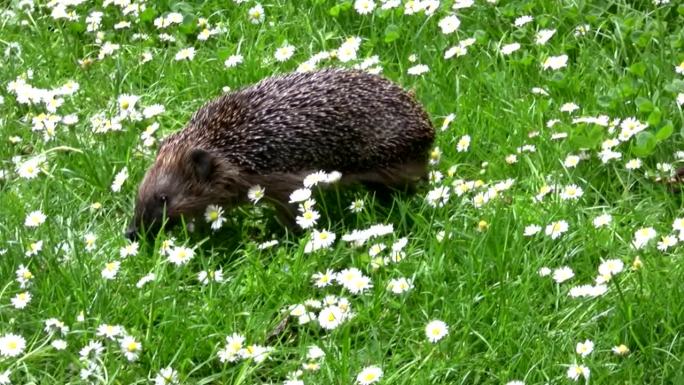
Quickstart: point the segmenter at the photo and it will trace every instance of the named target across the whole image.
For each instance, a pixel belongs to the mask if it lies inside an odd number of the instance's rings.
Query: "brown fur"
[[[135,216],[128,235],[133,237],[141,224],[157,231],[164,216],[172,223],[182,216],[198,218],[210,204],[232,207],[246,201],[249,188],[257,184],[264,188],[267,200],[275,204],[282,222],[293,224],[296,213],[289,201],[290,193],[301,186],[305,176],[318,170],[342,172],[342,183],[360,182],[376,190],[409,188],[418,180],[426,177],[428,152],[434,138],[434,131],[426,113],[410,94],[385,79],[357,71],[326,70],[311,74],[295,74],[268,79],[256,85],[209,102],[197,112],[183,130],[172,135],[162,143],[154,163],[143,179],[138,191]]]

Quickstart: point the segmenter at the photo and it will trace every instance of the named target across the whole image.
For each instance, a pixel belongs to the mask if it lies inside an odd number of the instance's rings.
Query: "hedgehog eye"
[[[165,194],[160,194],[158,197],[159,201],[163,204],[166,204],[168,200],[168,196]]]

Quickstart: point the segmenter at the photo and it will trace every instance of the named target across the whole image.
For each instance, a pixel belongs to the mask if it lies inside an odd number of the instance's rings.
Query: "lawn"
[[[262,0],[157,1],[147,0],[5,0],[0,7],[0,268],[0,384],[573,384],[684,384],[684,262],[684,207],[675,174],[684,161],[684,6],[675,1],[493,0]],[[212,98],[277,74],[330,67],[356,68],[381,75],[412,91],[428,112],[437,133],[430,159],[430,180],[420,184],[415,194],[396,194],[387,203],[360,186],[314,188],[312,211],[321,216],[299,234],[287,233],[274,218],[274,208],[262,202],[234,207],[212,207],[191,226],[179,226],[152,239],[129,242],[123,234],[132,216],[137,187],[164,137],[181,129],[199,107]]]

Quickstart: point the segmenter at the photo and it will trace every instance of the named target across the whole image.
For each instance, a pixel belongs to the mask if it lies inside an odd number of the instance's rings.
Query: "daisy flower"
[[[109,280],[113,280],[116,276],[120,268],[120,262],[118,261],[115,261],[105,264],[105,268],[101,271],[101,276],[106,279]]]
[[[538,233],[542,230],[541,226],[535,225],[536,224],[532,224],[525,227],[523,235],[526,236],[532,236]]]
[[[364,15],[371,13],[371,12],[375,9],[376,5],[374,0],[356,0],[354,3],[354,8],[359,14]]]
[[[558,268],[553,271],[553,277],[554,281],[559,284],[564,282],[574,277],[574,273],[570,267],[564,266],[565,267]]]
[[[127,245],[120,248],[120,257],[122,258],[126,258],[129,256],[133,256],[137,255],[139,247],[139,243],[137,242],[132,242]]]
[[[124,328],[119,325],[100,324],[97,329],[96,335],[100,337],[104,337],[111,340],[115,340],[124,333]]]
[[[382,369],[376,366],[370,366],[363,369],[357,376],[357,383],[361,385],[367,385],[372,384],[378,382],[382,378],[383,374]]]
[[[584,379],[588,379],[590,375],[590,371],[589,368],[583,365],[572,364],[568,369],[567,372],[567,377],[572,380],[577,381],[579,380],[580,376],[586,378]]]
[[[332,283],[336,276],[335,272],[328,268],[325,272],[321,273],[316,273],[311,277],[314,281],[314,285],[318,288],[329,286]]]
[[[565,187],[561,193],[559,194],[561,199],[566,200],[576,200],[580,198],[583,194],[583,189],[573,184],[574,185],[569,185]]]
[[[392,291],[392,293],[397,294],[401,294],[410,290],[414,288],[412,280],[403,277],[398,279],[391,279],[387,286],[388,290]]]
[[[142,349],[142,345],[138,342],[131,336],[126,336],[121,339],[120,344],[121,349],[124,355],[128,361],[133,361],[137,360]]]
[[[309,199],[310,198],[312,193],[310,189],[306,188],[302,188],[294,191],[290,194],[289,199],[289,203],[296,203],[303,202]]]
[[[254,24],[259,24],[264,21],[265,17],[264,9],[261,5],[257,3],[254,7],[250,8],[248,12],[248,17],[251,23]]]
[[[673,225],[672,226],[674,231],[684,232],[684,218],[677,218],[673,221]]]
[[[510,154],[505,157],[506,164],[514,164],[518,162],[518,160],[517,155],[513,154]]]
[[[564,233],[568,230],[568,225],[566,221],[562,220],[560,221],[554,222],[546,226],[545,230],[545,234],[553,239],[557,239]]]
[[[206,209],[204,214],[206,222],[211,223],[211,229],[215,231],[221,228],[226,219],[223,215],[224,211],[223,208],[217,205],[209,205]]]
[[[235,67],[240,64],[243,63],[244,58],[243,55],[238,54],[234,54],[234,55],[229,56],[224,62],[225,67],[230,68]]]
[[[563,68],[567,66],[568,56],[566,55],[562,55],[558,56],[552,56],[547,58],[542,64],[542,68],[546,70],[547,69],[557,70]]]
[[[149,273],[141,278],[136,284],[136,287],[140,289],[141,288],[146,284],[155,280],[156,276],[154,273]]]
[[[661,251],[665,251],[671,247],[675,246],[678,242],[679,240],[676,236],[672,235],[666,235],[668,236],[663,236],[659,242],[657,244],[657,249]]]
[[[47,218],[45,214],[41,213],[43,212],[39,210],[29,213],[26,218],[24,225],[27,227],[37,227],[45,222],[46,218]]]
[[[21,309],[25,308],[32,298],[31,294],[28,292],[22,292],[13,297],[11,300],[12,305],[17,309]]]
[[[260,363],[264,361],[269,355],[273,348],[252,344],[240,350],[239,355],[244,359],[252,359],[256,363]]]
[[[178,246],[180,247],[175,247],[171,250],[167,259],[169,262],[179,266],[183,265],[190,261],[193,257],[194,253],[193,249],[186,247]]]
[[[289,59],[293,56],[295,49],[292,45],[285,45],[277,49],[274,55],[276,61],[281,62],[287,61]]]
[[[333,233],[326,230],[319,231],[314,229],[312,233],[311,238],[305,246],[305,253],[309,253],[317,250],[330,247],[334,242],[336,238],[336,234]]]
[[[159,104],[155,104],[144,108],[142,113],[145,118],[148,119],[159,115],[165,112],[165,108],[163,105]]]
[[[343,286],[353,294],[360,294],[372,288],[373,286],[371,282],[370,278],[364,275],[359,275],[361,276],[356,277]]]
[[[337,306],[334,305],[323,308],[320,313],[319,312],[318,321],[321,327],[325,329],[330,330],[337,328],[341,324],[345,317],[343,311]]]
[[[585,25],[580,25],[575,28],[574,32],[574,36],[582,36],[589,32],[591,30],[591,26],[587,24],[583,24]]]
[[[156,376],[154,380],[154,385],[174,385],[179,384],[178,375],[177,371],[170,367],[167,367],[160,370],[160,371]]]
[[[629,354],[630,350],[626,345],[622,344],[617,346],[616,346],[611,349],[613,353],[620,356],[624,356],[628,354]]]
[[[65,340],[61,339],[57,339],[57,340],[52,341],[51,346],[56,350],[60,351],[65,350],[67,346],[67,342]],[[2,384],[1,380],[0,383],[1,384]]]
[[[635,170],[641,168],[642,164],[642,161],[639,159],[637,158],[629,160],[625,165],[625,168],[629,170]]]
[[[118,192],[120,191],[123,184],[126,180],[128,177],[128,172],[126,167],[123,167],[116,175],[113,182],[111,186],[111,190],[114,192]]]
[[[87,345],[82,348],[79,352],[79,354],[83,360],[91,360],[100,356],[104,350],[102,343],[98,341],[89,341]]]
[[[535,43],[538,45],[543,45],[556,33],[556,29],[542,29],[537,32],[535,39]]]
[[[449,188],[445,186],[440,186],[428,192],[426,200],[429,205],[433,207],[442,207],[448,202],[450,194],[449,192]]]
[[[9,333],[4,335],[0,338],[0,355],[4,357],[15,357],[21,354],[26,346],[26,341],[22,336],[14,334]]]
[[[22,263],[16,271],[16,279],[18,283],[19,283],[21,288],[26,288],[34,278],[34,276],[28,268],[26,268]]]
[[[559,109],[560,112],[571,113],[579,109],[580,108],[576,103],[572,102],[567,102],[569,103],[564,103]]]
[[[474,0],[455,0],[452,9],[461,9],[468,8],[474,5]]]
[[[602,262],[598,269],[600,275],[604,275],[613,276],[618,274],[623,271],[624,263],[619,259],[610,259]]]
[[[354,213],[360,213],[364,208],[364,200],[360,199],[355,199],[349,207],[349,210]]]
[[[427,338],[430,342],[435,343],[445,337],[448,333],[448,325],[444,322],[440,320],[433,320],[426,325],[425,329],[425,333]]]
[[[593,219],[593,224],[595,228],[598,228],[603,227],[609,225],[612,221],[612,216],[609,214],[602,214]]]
[[[563,163],[563,165],[567,168],[573,168],[577,166],[580,161],[580,157],[576,155],[568,155],[565,159]]]
[[[423,64],[418,64],[416,65],[411,67],[407,70],[407,74],[417,76],[429,72],[429,68],[427,65]]]
[[[16,171],[18,175],[22,178],[27,179],[34,179],[39,173],[43,164],[43,159],[38,157],[27,160],[16,167]]]
[[[533,17],[528,15],[523,15],[525,16],[521,16],[515,19],[514,24],[514,26],[519,27],[521,27],[533,21]]]
[[[278,245],[279,241],[277,240],[271,240],[258,244],[257,247],[260,250],[264,250],[275,246]]]
[[[519,43],[511,43],[503,46],[501,46],[500,51],[502,55],[509,55],[518,50],[522,47]]]
[[[243,349],[243,345],[245,341],[245,337],[239,334],[235,333],[226,337],[226,343],[223,349],[218,352],[218,357],[221,362],[236,362],[239,358],[239,352]]]
[[[678,74],[684,74],[684,61],[681,62],[681,63],[675,66],[675,72]]]
[[[450,15],[440,20],[438,24],[443,34],[447,35],[453,33],[458,29],[460,25],[460,21],[456,15]]]
[[[255,204],[265,196],[265,189],[259,185],[253,185],[248,191],[248,199],[254,203]]]
[[[337,49],[336,53],[337,57],[341,62],[345,63],[356,59],[358,50],[360,46],[361,40],[358,36],[349,38]]]
[[[646,228],[642,228],[636,231],[634,235],[634,239],[632,243],[635,249],[640,249],[644,247],[649,241],[656,237],[657,233],[651,226]]]
[[[219,283],[223,282],[224,278],[223,277],[222,269],[211,271],[202,271],[198,273],[198,280],[201,284],[206,285],[211,281]]]
[[[88,251],[93,251],[96,247],[96,242],[97,238],[95,234],[91,233],[88,233],[84,235],[85,250]]]
[[[458,152],[464,152],[468,150],[471,142],[471,138],[469,135],[465,135],[461,137],[457,143],[457,144],[456,148]]]
[[[42,250],[43,240],[38,240],[40,241],[34,242],[29,244],[25,253],[26,256],[29,257],[36,255]]]
[[[583,357],[586,357],[593,352],[594,346],[593,342],[590,340],[584,340],[586,341],[577,343],[576,348],[576,352]]]
[[[321,215],[315,210],[309,209],[304,211],[301,215],[296,217],[296,222],[301,228],[306,229],[313,227],[317,222]]]
[[[191,60],[194,58],[195,54],[195,48],[193,47],[187,47],[189,48],[184,48],[179,51],[175,56],[174,59],[177,61],[187,60]]]
[[[117,102],[118,108],[119,106],[120,116],[125,117],[130,115],[135,109],[135,104],[139,101],[140,97],[135,95],[123,94],[118,97]]]

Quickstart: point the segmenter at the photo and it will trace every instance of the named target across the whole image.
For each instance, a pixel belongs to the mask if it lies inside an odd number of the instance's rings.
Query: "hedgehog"
[[[156,235],[162,227],[199,217],[210,203],[228,208],[247,202],[248,189],[259,184],[264,189],[265,199],[274,204],[279,222],[292,225],[297,211],[289,202],[290,193],[301,186],[304,178],[311,173],[319,171],[342,173],[339,183],[359,182],[375,191],[410,189],[420,180],[426,179],[429,152],[434,140],[434,129],[426,112],[410,92],[381,76],[355,70],[337,69],[325,69],[312,72],[286,74],[265,79],[254,85],[223,95],[203,105],[191,118],[184,128],[161,141],[154,163],[145,174],[137,193],[134,216],[125,234],[130,239],[137,238],[141,230]]]

